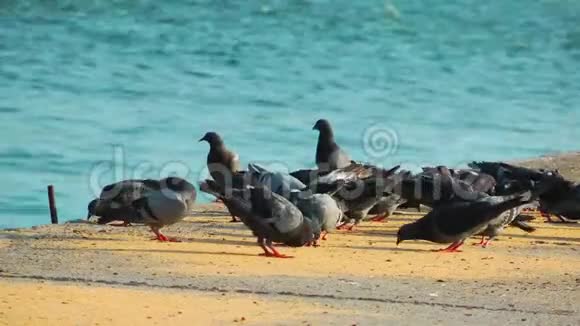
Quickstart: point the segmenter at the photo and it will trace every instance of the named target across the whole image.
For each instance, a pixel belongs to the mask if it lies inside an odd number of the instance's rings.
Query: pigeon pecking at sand
[[[303,214],[317,221],[321,228],[322,234],[322,239],[326,241],[326,234],[331,233],[335,230],[337,225],[342,219],[343,213],[334,199],[328,194],[317,194],[307,189],[305,185],[297,179],[288,174],[277,172],[271,172],[264,167],[258,164],[252,163],[248,165],[248,170],[252,175],[252,184],[256,186],[264,186],[269,188],[275,193],[288,199],[299,208]]]
[[[225,196],[219,185],[215,181],[208,180],[200,183],[200,189],[221,199],[232,214],[239,217],[258,239],[258,244],[264,251],[263,256],[281,258],[291,258],[280,253],[273,247],[273,242],[281,243],[293,247],[300,247],[312,243],[320,234],[320,227],[316,221],[304,216],[296,206],[281,196],[271,192],[267,187],[260,187],[248,186],[244,189],[232,189],[231,196]]]
[[[115,221],[122,221],[126,223],[142,223],[148,225],[158,241],[178,241],[164,235],[159,231],[162,227],[173,224],[183,219],[191,209],[196,199],[196,192],[194,186],[185,180],[177,177],[169,177],[161,180],[127,180],[112,184],[104,187],[99,198],[92,201],[89,205],[89,216],[98,216],[97,223],[106,224]]]
[[[389,170],[384,170],[380,169],[380,173],[361,179],[357,179],[345,181],[341,179],[333,181],[332,183],[320,183],[316,185],[316,191],[320,193],[334,193],[332,196],[336,201],[349,220],[338,227],[342,229],[352,230],[362,219],[366,218],[370,210],[386,195],[392,192],[396,183],[395,179],[391,178],[398,169],[399,165]],[[338,187],[341,190],[337,191]]]
[[[529,203],[532,199],[532,195],[529,191],[525,193],[509,196],[491,196],[472,201],[454,201],[443,203],[437,206],[427,215],[412,223],[404,225],[399,229],[397,236],[397,245],[406,240],[425,240],[441,244],[451,243],[450,246],[439,251],[446,252],[457,252],[467,238],[480,233],[486,230],[491,222],[503,213],[513,208]]]

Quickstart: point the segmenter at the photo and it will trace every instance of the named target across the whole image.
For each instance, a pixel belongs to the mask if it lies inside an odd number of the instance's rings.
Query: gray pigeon
[[[196,192],[194,186],[185,180],[177,177],[169,177],[158,181],[154,180],[126,180],[104,187],[99,199],[93,200],[89,205],[89,216],[98,216],[97,223],[104,224],[114,221],[122,221],[126,223],[142,223],[148,225],[158,241],[177,241],[160,233],[162,227],[173,224],[183,219],[190,210],[196,200]]]
[[[391,178],[399,167],[399,165],[389,170],[380,169],[376,168],[376,174],[366,177],[363,179],[353,178],[353,180],[346,179],[341,179],[335,180],[330,183],[319,183],[315,185],[316,192],[323,193],[334,193],[332,196],[336,201],[338,205],[349,219],[338,227],[340,229],[352,230],[354,226],[360,222],[384,195],[392,192],[396,183],[395,179]]]
[[[266,187],[260,187],[248,186],[244,189],[233,189],[230,195],[226,197],[215,181],[210,180],[200,183],[200,189],[221,199],[232,214],[239,217],[258,239],[258,244],[264,251],[263,256],[281,258],[291,258],[278,252],[273,246],[273,242],[282,243],[292,247],[300,247],[313,242],[320,234],[320,227],[316,221],[304,216],[296,206],[283,197],[272,192]]]
[[[296,190],[300,191],[305,189],[306,185],[299,180],[290,175],[279,172],[271,172],[259,164],[251,163],[248,166],[248,171],[252,177],[252,182],[256,185],[261,185],[266,186],[273,192],[286,198],[289,198],[290,192]]]
[[[301,192],[297,194],[297,199],[293,201],[303,214],[317,221],[321,228],[321,236],[322,240],[326,240],[326,235],[333,232],[342,220],[343,214],[336,201],[328,194],[317,194],[305,195],[306,192]]]
[[[493,239],[503,231],[503,229],[509,225],[514,225],[522,229],[527,232],[533,232],[535,229],[528,226],[521,221],[517,221],[517,217],[520,216],[521,212],[526,208],[536,207],[536,204],[529,203],[527,204],[521,205],[510,209],[502,213],[488,223],[487,227],[483,232],[476,234],[482,236],[482,241],[477,245],[481,245],[485,249]],[[498,197],[488,197],[492,200],[497,200]]]
[[[323,234],[321,239],[326,240],[326,234],[331,232],[336,229],[336,226],[342,218],[343,214],[335,200],[329,194],[313,194],[311,191],[307,190],[305,185],[297,179],[288,174],[277,172],[271,172],[259,164],[248,164],[248,171],[252,174],[253,184],[256,186],[264,186],[269,188],[275,193],[291,200],[300,210],[304,215],[316,220],[320,226]]]
[[[531,200],[531,192],[525,192],[527,193],[510,196],[481,198],[475,201],[457,201],[445,202],[438,205],[427,215],[412,223],[404,225],[399,229],[397,236],[397,244],[407,240],[419,239],[439,243],[451,243],[450,246],[439,251],[448,252],[456,252],[468,237],[478,234],[486,230],[489,224],[501,214],[506,211],[527,203]]]
[[[374,215],[376,216],[369,220],[373,221],[382,221],[389,217],[396,211],[399,206],[407,202],[408,201],[397,194],[395,192],[394,194],[390,194],[382,197],[368,213],[370,215]]]
[[[331,171],[349,166],[351,162],[350,156],[336,144],[332,128],[329,122],[324,119],[319,119],[312,129],[320,131],[316,151],[316,161],[319,171]]]

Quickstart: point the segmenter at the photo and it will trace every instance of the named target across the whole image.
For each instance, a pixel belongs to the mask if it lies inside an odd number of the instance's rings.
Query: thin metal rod
[[[47,187],[48,193],[49,205],[51,221],[52,224],[58,224],[58,217],[56,205],[55,200],[54,188],[52,184]]]

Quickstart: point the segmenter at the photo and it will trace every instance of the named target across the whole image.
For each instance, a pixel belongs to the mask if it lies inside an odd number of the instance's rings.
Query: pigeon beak
[[[198,142],[202,142],[202,141],[206,140],[205,137],[202,137],[201,140],[200,138]]]
[[[397,238],[396,245],[398,246],[402,241],[401,242],[400,238]]]
[[[312,130],[319,130],[319,123],[318,122],[316,123],[315,124],[312,128]]]

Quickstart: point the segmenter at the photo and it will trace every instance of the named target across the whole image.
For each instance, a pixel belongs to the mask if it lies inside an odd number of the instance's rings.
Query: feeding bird
[[[214,180],[207,180],[200,183],[200,189],[221,199],[233,215],[240,217],[241,221],[250,229],[257,238],[258,244],[264,251],[264,257],[288,258],[292,257],[281,254],[274,246],[273,242],[281,243],[293,247],[300,247],[313,242],[320,234],[320,227],[316,221],[304,216],[296,206],[283,197],[270,191],[267,187],[260,187],[248,186],[244,189],[232,189],[231,196],[225,196],[219,185]]]
[[[508,196],[490,196],[478,199],[474,201],[452,201],[439,204],[429,213],[423,217],[412,223],[404,225],[399,229],[397,236],[397,245],[406,240],[425,240],[444,244],[451,243],[450,246],[439,251],[446,252],[456,252],[463,244],[468,237],[478,234],[486,230],[491,222],[504,212],[513,208],[529,203],[532,199],[532,195],[529,191],[525,193]]]
[[[97,223],[104,224],[114,221],[122,221],[126,223],[142,223],[148,225],[158,241],[177,241],[160,233],[162,227],[173,224],[183,219],[191,209],[196,199],[196,192],[194,186],[185,180],[177,177],[169,177],[161,180],[127,180],[105,186],[99,198],[92,201],[88,206],[88,216],[98,216]]]

